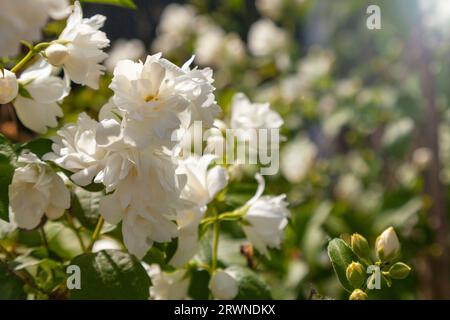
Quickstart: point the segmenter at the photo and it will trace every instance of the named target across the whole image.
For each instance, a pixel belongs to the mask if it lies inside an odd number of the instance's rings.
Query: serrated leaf
[[[337,274],[339,280],[342,285],[347,291],[352,292],[353,288],[348,281],[346,277],[346,270],[349,264],[353,261],[358,261],[356,256],[353,252],[342,239],[334,238],[328,245],[328,254],[336,274]]]
[[[84,189],[78,187],[74,189],[72,200],[72,211],[75,216],[80,222],[83,226],[90,230],[94,230],[96,226],[97,222],[99,218],[99,206],[101,198],[104,197],[103,192],[90,192]]]
[[[75,265],[80,267],[81,275],[81,289],[74,289],[70,291],[70,299],[83,299],[136,300],[144,300],[148,299],[151,281],[147,273],[137,258],[127,253],[115,250],[103,250],[96,253],[86,253],[76,257],[72,260],[71,265]]]
[[[137,8],[133,0],[81,0],[81,2],[85,2],[103,4],[107,4],[112,5],[119,6],[131,9],[135,9]]]
[[[235,300],[262,300],[273,299],[269,288],[266,283],[259,278],[257,274],[250,270],[237,266],[233,266],[228,268],[227,267],[227,272],[231,275],[237,280],[239,288],[238,294],[235,298]]]

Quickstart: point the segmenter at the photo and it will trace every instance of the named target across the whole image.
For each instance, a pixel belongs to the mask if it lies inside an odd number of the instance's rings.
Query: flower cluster
[[[100,76],[103,74],[104,67],[100,64],[107,56],[102,50],[110,44],[104,33],[99,31],[105,20],[105,16],[97,15],[89,19],[83,19],[81,8],[78,0],[71,10],[68,6],[61,6],[66,2],[58,1],[43,0],[30,3],[22,3],[27,6],[23,13],[30,12],[29,6],[37,5],[38,11],[43,9],[45,13],[52,12],[58,16],[64,17],[61,12],[71,13],[67,21],[67,25],[58,39],[49,43],[43,43],[31,48],[29,54],[24,60],[25,65],[35,52],[39,54],[38,60],[22,71],[18,79],[14,69],[1,71],[0,86],[0,104],[12,103],[22,124],[31,130],[40,133],[46,133],[49,127],[57,127],[57,117],[64,116],[59,104],[70,92],[70,81],[97,89]],[[36,19],[29,19],[22,23],[31,28],[39,30],[38,26],[28,23]],[[21,2],[14,1],[13,7],[19,11]],[[64,68],[64,80],[58,76],[60,68]],[[20,35],[14,35],[21,39],[28,40]],[[20,63],[14,68],[19,69],[23,65]],[[39,40],[34,35],[30,40]],[[13,44],[6,43],[10,49]],[[9,12],[3,8],[1,12]],[[11,1],[7,0],[6,6]],[[47,15],[43,22],[47,21]]]
[[[43,155],[41,159],[31,152],[22,153],[9,188],[9,200],[14,219],[19,228],[34,229],[43,224],[44,215],[50,219],[59,219],[71,205],[70,189],[85,188],[101,188],[103,193],[98,206],[100,217],[90,248],[95,252],[108,249],[118,250],[117,244],[94,243],[101,230],[103,220],[112,225],[120,224],[123,242],[128,251],[140,259],[144,258],[154,243],[167,243],[178,237],[176,250],[168,263],[178,270],[171,273],[154,266],[146,268],[154,283],[149,293],[154,299],[186,298],[189,281],[185,268],[198,251],[200,238],[199,226],[215,225],[214,237],[217,244],[222,219],[239,221],[246,236],[259,252],[268,256],[268,248],[279,248],[289,213],[285,196],[262,196],[265,184],[261,175],[256,176],[259,186],[255,196],[233,212],[211,214],[210,205],[220,193],[225,192],[230,178],[228,167],[215,164],[218,156],[211,154],[192,154],[182,151],[181,144],[186,142],[179,137],[190,131],[198,121],[204,129],[217,128],[221,109],[216,101],[212,69],[191,67],[194,57],[180,67],[165,59],[158,53],[138,61],[116,58],[109,61],[113,76],[109,87],[114,94],[100,111],[98,121],[83,113],[79,114],[77,122],[67,124],[58,130],[53,140],[52,151]],[[1,70],[0,87],[0,103],[13,105],[20,120],[27,128],[38,133],[45,133],[48,127],[57,127],[57,118],[64,115],[59,103],[70,93],[70,82],[99,89],[99,80],[105,69],[101,63],[109,56],[103,51],[110,43],[101,29],[106,17],[99,15],[84,19],[80,4],[76,1],[67,20],[67,24],[57,40],[30,47],[30,53],[11,70]],[[230,127],[234,129],[279,129],[283,123],[281,117],[266,104],[253,103],[241,92],[233,98]],[[209,289],[215,298],[232,300],[238,293],[238,284],[233,273],[217,267],[217,247],[215,245],[210,273]],[[188,12],[178,12],[184,18],[169,23],[179,25],[180,33],[189,19]],[[51,164],[58,166],[70,179],[63,180],[52,168]],[[173,28],[161,25],[160,32],[171,34]]]
[[[371,290],[381,289],[382,283],[390,287],[392,284],[392,280],[400,280],[406,278],[412,269],[406,264],[402,262],[398,262],[401,252],[401,246],[396,233],[393,227],[389,227],[380,234],[377,238],[375,244],[376,261],[373,263],[373,256],[368,242],[364,237],[357,233],[353,234],[349,240],[349,249],[355,257],[355,261],[353,261],[345,267],[345,276],[349,286],[353,290],[349,297],[350,300],[367,300]],[[338,268],[337,263],[334,259],[334,255],[330,253],[330,257],[336,268]]]
[[[361,14],[359,6],[301,0],[256,0],[252,6],[242,0],[210,6],[207,1],[168,5],[162,10],[155,38],[148,50],[139,31],[135,39],[110,41],[102,29],[107,19],[103,15],[83,16],[82,0],[1,0],[0,9],[0,45],[0,111],[9,118],[0,127],[0,188],[0,277],[7,271],[4,286],[20,290],[18,298],[73,299],[234,299],[307,298],[306,282],[319,286],[321,294],[311,288],[310,299],[337,292],[336,281],[328,281],[333,270],[350,300],[386,297],[373,289],[386,289],[411,273],[411,267],[400,260],[400,239],[410,237],[432,249],[419,255],[417,262],[431,258],[444,261],[445,237],[431,237],[430,224],[419,216],[429,209],[428,200],[440,201],[423,181],[436,161],[444,165],[439,177],[445,185],[450,181],[450,127],[445,120],[438,123],[439,150],[414,139],[417,108],[406,108],[417,99],[420,75],[399,61],[408,46],[393,46],[387,55],[365,56],[385,42],[403,43],[387,33],[373,35],[378,41],[368,43],[368,50],[352,50],[361,34],[349,37],[351,15]],[[426,273],[421,267],[405,288],[397,287],[387,297],[410,297],[409,286]],[[92,0],[88,2],[134,7],[133,1]],[[415,249],[411,244],[403,247],[404,261],[414,255]],[[347,235],[351,227],[363,231],[373,246],[360,234]],[[348,69],[354,61],[368,61],[364,68]],[[431,56],[442,58],[443,50],[435,50]],[[140,2],[140,6],[154,10],[151,4]],[[319,14],[326,8],[337,14]],[[442,112],[443,119],[450,119],[450,113]],[[328,236],[342,234],[327,243]],[[77,279],[76,268],[81,269],[81,279]],[[436,76],[442,68],[433,65]],[[444,96],[435,101],[445,105]]]

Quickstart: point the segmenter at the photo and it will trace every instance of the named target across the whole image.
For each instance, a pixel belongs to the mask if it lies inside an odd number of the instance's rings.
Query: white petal
[[[219,166],[215,166],[215,167],[209,170],[207,174],[207,180],[208,190],[210,197],[211,201],[214,197],[214,196],[226,186],[228,182],[228,177],[227,172],[223,167]]]
[[[115,224],[119,223],[122,219],[122,213],[123,209],[122,209],[119,201],[115,195],[108,195],[104,197],[100,200],[99,213],[100,211],[100,213],[108,223]]]

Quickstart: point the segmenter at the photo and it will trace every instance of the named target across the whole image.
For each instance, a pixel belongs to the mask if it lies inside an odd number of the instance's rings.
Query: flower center
[[[159,99],[160,98],[156,95],[151,94],[147,96],[147,98],[146,96],[144,100],[147,102],[154,101],[158,101]]]

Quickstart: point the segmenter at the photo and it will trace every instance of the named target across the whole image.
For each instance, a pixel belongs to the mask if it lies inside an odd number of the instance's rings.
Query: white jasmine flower
[[[237,93],[233,98],[230,126],[234,129],[263,129],[279,128],[283,125],[283,121],[281,117],[277,112],[272,110],[269,103],[253,103],[242,93]]]
[[[274,91],[274,96],[278,95],[280,98],[289,103],[293,103],[297,99],[305,97],[308,93],[308,89],[307,85],[303,79],[297,74],[293,74],[281,79],[279,87],[279,92]],[[299,94],[301,91],[301,97]]]
[[[216,158],[211,155],[205,155],[201,157],[193,156],[181,161],[178,173],[186,175],[187,181],[181,193],[181,198],[196,204],[192,207],[178,211],[177,221],[179,233],[177,250],[171,261],[172,265],[178,267],[183,265],[191,259],[197,251],[198,245],[198,226],[207,208],[207,204],[213,200],[216,194],[220,191],[227,185],[228,179],[226,170],[218,165],[208,170],[209,165]]]
[[[274,248],[279,248],[281,243],[283,230],[288,225],[288,218],[290,214],[287,208],[288,203],[284,200],[286,195],[275,196],[261,196],[265,187],[264,181],[261,175],[257,174],[256,178],[258,181],[258,189],[254,197],[247,203],[248,209],[244,217],[244,218],[250,225],[244,225],[243,229],[246,236],[255,247],[263,254],[268,255],[267,247]]]
[[[443,0],[439,0],[431,1],[420,0],[419,3],[420,8],[423,14],[424,25],[431,29],[439,30],[442,32],[446,32],[450,16],[450,8],[447,1]]]
[[[169,141],[172,132],[182,124],[177,114],[187,108],[187,101],[176,91],[173,79],[168,79],[168,72],[166,66],[160,61],[161,54],[148,56],[144,64],[141,62],[136,63],[130,60],[123,60],[118,63],[114,71],[114,77],[110,86],[114,93],[112,100],[119,110],[123,111],[126,115],[124,119],[125,124],[124,135],[138,147],[144,147],[156,141]]]
[[[119,61],[127,59],[135,61],[145,56],[146,49],[144,44],[141,40],[137,39],[125,40],[127,39],[117,39],[114,43],[110,52],[109,51],[109,56],[105,62],[105,66],[109,72],[113,72],[116,65]]]
[[[417,149],[413,151],[412,161],[418,168],[422,169],[422,170],[426,168],[430,165],[433,158],[433,154],[430,148],[423,147]]]
[[[153,52],[162,52],[166,53],[173,52],[175,53],[177,48],[181,48],[186,45],[193,35],[195,28],[195,23],[197,19],[195,7],[189,5],[173,4],[167,5],[161,15],[159,24],[157,30],[157,36],[152,45]]]
[[[197,39],[196,38],[195,52],[196,60],[202,65],[216,66],[221,65],[227,62],[234,62],[242,60],[245,56],[245,46],[238,34],[232,33],[226,34],[224,30],[215,24],[205,19],[198,22]]]
[[[156,265],[151,265],[148,272],[152,282],[152,286],[150,289],[150,298],[157,300],[177,300],[186,299],[188,294],[189,283],[189,279],[186,275],[186,270],[179,270],[172,272],[167,272],[161,271],[160,266]]]
[[[286,144],[282,152],[281,159],[281,170],[284,176],[289,182],[294,183],[298,183],[302,181],[307,174],[311,167],[314,161],[317,154],[317,149],[315,145],[307,138],[303,138],[292,141]]]
[[[201,157],[193,156],[180,161],[180,166],[177,171],[179,174],[186,175],[187,181],[181,194],[181,197],[194,203],[199,207],[203,207],[213,200],[216,194],[220,191],[227,185],[228,179],[226,171],[223,167],[217,165],[209,169],[208,168],[212,162],[217,158],[213,155],[205,155]]]
[[[158,33],[175,35],[181,37],[188,31],[192,28],[195,21],[196,15],[196,11],[194,7],[190,5],[182,5],[173,3],[175,4],[170,4],[166,7],[161,15],[160,22],[158,26]]]
[[[269,19],[261,19],[253,24],[250,28],[248,35],[248,43],[249,49],[252,54],[256,56],[266,56],[274,54],[279,54],[287,49],[288,43],[288,36],[285,30],[277,26]]]
[[[222,120],[214,120],[213,128],[211,128],[205,133],[204,138],[206,141],[206,146],[204,152],[208,154],[212,154],[218,156],[218,163],[223,163],[226,150],[226,143],[225,134],[227,126]]]
[[[39,41],[42,36],[42,30],[50,17],[54,19],[64,19],[69,13],[69,0],[2,0],[0,4],[0,30],[8,30],[8,32],[0,32],[0,57],[13,56],[19,54],[20,45],[20,41],[23,40],[30,42]]]
[[[237,33],[228,33],[225,38],[224,49],[224,58],[231,61],[232,62],[238,62],[243,61],[241,60],[245,58],[246,52],[246,48],[244,43],[240,37]]]
[[[51,18],[59,20],[59,19],[63,19],[67,17],[71,12],[70,1],[68,0],[40,0],[44,2],[44,7],[46,7]]]
[[[361,195],[363,192],[363,187],[362,183],[359,178],[354,175],[349,173],[350,174],[345,174],[340,177],[336,185],[334,190],[336,197],[347,202],[352,204],[356,204],[360,199]]]
[[[55,43],[51,45],[45,50],[45,54],[49,62],[56,66],[63,66],[64,70],[73,82],[83,85],[86,85],[94,89],[98,89],[99,85],[99,77],[102,75],[105,68],[100,64],[108,55],[101,50],[109,45],[109,41],[104,32],[98,31],[104,24],[106,17],[100,15],[96,15],[88,19],[83,19],[80,3],[76,1],[73,8],[73,11],[67,21],[67,25]]]
[[[337,97],[342,98],[349,98],[354,96],[361,91],[361,83],[360,79],[356,78],[348,78],[350,79],[346,79],[338,80],[335,85],[335,92]]]
[[[40,60],[29,68],[24,71],[20,76],[19,81],[31,96],[26,96],[18,95],[14,102],[14,106],[18,117],[24,126],[31,130],[42,134],[47,132],[47,127],[57,127],[57,117],[63,117],[63,112],[58,104],[69,94],[70,88],[68,79],[62,79],[56,76],[52,75],[53,67],[44,60]]]
[[[188,108],[181,117],[184,125],[191,124],[195,121],[201,121],[202,128],[211,128],[213,125],[215,120],[221,112],[221,109],[216,102],[214,93],[215,89],[212,83],[214,82],[212,69],[208,68],[200,69],[196,67],[192,69],[189,67],[194,59],[194,56],[180,68],[179,68],[170,63],[170,68],[171,72],[175,77],[176,88],[180,93],[189,103]],[[164,59],[162,60],[167,63],[168,61]]]
[[[311,49],[306,58],[299,61],[297,68],[298,74],[304,83],[310,84],[329,73],[334,62],[334,57],[332,53],[321,49],[315,48]]]
[[[128,251],[142,259],[154,242],[167,242],[181,234],[181,244],[186,239],[186,251],[177,258],[177,263],[193,255],[197,240],[196,228],[208,204],[226,183],[226,172],[219,167],[208,170],[208,166],[212,160],[211,156],[184,162],[182,166],[177,154],[177,143],[169,140],[174,130],[188,128],[195,119],[202,119],[207,124],[213,124],[215,115],[219,109],[214,99],[211,70],[189,69],[192,58],[181,69],[158,55],[147,57],[145,63],[126,60],[120,61],[114,71],[114,77],[111,86],[115,94],[100,112],[100,123],[83,114],[76,125],[69,125],[60,130],[51,154],[45,156],[73,173],[72,180],[83,186],[93,182],[104,184],[107,195],[100,200],[99,212],[108,223],[115,224],[122,222],[122,232],[125,245]],[[191,180],[190,186],[185,188],[187,179]]]
[[[242,93],[238,93],[233,96],[231,114],[230,127],[234,129],[233,134],[238,138],[238,148],[244,148],[253,164],[257,163],[258,154],[271,150],[273,155],[278,152],[279,140],[279,133],[278,129],[285,123],[279,114],[271,109],[269,103],[253,103]],[[242,162],[238,150],[238,161]],[[273,135],[278,133],[278,136]]]
[[[216,299],[225,300],[230,300],[234,299],[237,295],[239,290],[237,281],[227,272],[224,270],[216,270],[212,276],[209,283],[209,288],[211,292]]]
[[[182,125],[187,127],[195,120],[202,120],[204,126],[212,125],[214,118],[220,110],[215,101],[212,83],[212,71],[208,69],[201,70],[189,68],[190,60],[181,68],[160,57],[160,53],[152,56],[148,56],[145,62],[136,63],[129,60],[120,61],[115,68],[114,75],[110,88],[115,92],[112,101],[116,107],[124,113],[124,135],[132,145],[144,147],[154,143],[169,145],[172,133]]]
[[[405,138],[413,132],[414,126],[414,122],[411,118],[404,117],[394,122],[391,122],[386,128],[382,137],[382,142],[383,146],[388,147],[400,141]]]
[[[203,30],[205,31],[199,33],[195,47],[195,53],[197,61],[202,65],[216,65],[219,59],[220,60],[219,56],[223,47],[225,36],[225,32],[219,27],[215,25],[211,24]]]
[[[192,259],[198,250],[198,227],[205,213],[205,208],[193,207],[188,209],[180,210],[176,219],[178,228],[178,245],[175,253],[170,262],[171,265],[175,267],[181,267],[187,263],[191,259]]]
[[[54,143],[52,146],[53,152],[49,153],[44,156],[44,160],[51,160],[61,167],[74,173],[71,177],[72,181],[81,186],[85,186],[90,184],[95,176],[103,169],[106,154],[106,150],[97,145],[96,138],[98,122],[92,119],[86,113],[81,113],[76,124],[68,124],[56,132],[58,136],[54,138]]]
[[[399,257],[400,253],[401,246],[399,240],[395,231],[393,227],[389,227],[381,233],[381,235],[376,239],[375,248],[377,253],[377,257],[382,261],[390,261],[394,260]]]
[[[15,73],[5,69],[0,69],[0,105],[8,103],[12,101],[17,96],[19,88],[18,82]]]
[[[65,209],[70,208],[70,193],[61,178],[45,163],[41,161],[32,153],[25,153],[17,159],[22,166],[16,169],[11,183],[9,187],[9,194],[10,206],[15,218],[17,225],[21,228],[32,229],[38,226],[44,214],[50,219],[57,219],[63,215]]]
[[[283,0],[256,0],[255,4],[257,8],[260,13],[266,16],[274,19],[278,18],[281,12],[283,5]]]
[[[115,188],[115,192],[101,199],[99,211],[108,223],[116,224],[122,220],[122,231],[125,245],[130,253],[142,258],[154,242],[167,242],[178,235],[177,225],[173,222],[177,217],[177,211],[185,206],[185,202],[180,200],[180,193],[186,180],[176,172],[177,164],[173,159],[166,155],[158,155],[149,150],[135,151],[122,159],[121,165],[115,165],[109,171],[105,166],[103,181],[105,185],[105,178],[110,176]],[[128,167],[126,176],[122,179],[120,171],[124,165]]]

